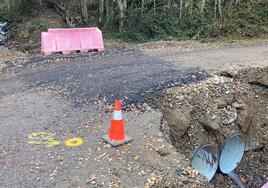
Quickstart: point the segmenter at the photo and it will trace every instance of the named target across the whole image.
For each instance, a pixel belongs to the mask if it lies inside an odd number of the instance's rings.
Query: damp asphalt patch
[[[194,83],[205,79],[209,77],[207,72],[198,68],[186,69],[176,68],[172,66],[166,61],[145,55],[138,51],[134,50],[109,50],[103,53],[96,53],[96,52],[84,54],[67,56],[62,56],[58,55],[49,57],[34,57],[23,62],[19,69],[13,71],[25,82],[28,87],[40,86],[45,87],[58,88],[73,101],[75,106],[84,104],[90,101],[101,100],[107,103],[113,103],[115,99],[123,99],[126,104],[143,104],[143,97],[149,93],[160,92],[164,89],[185,84]]]

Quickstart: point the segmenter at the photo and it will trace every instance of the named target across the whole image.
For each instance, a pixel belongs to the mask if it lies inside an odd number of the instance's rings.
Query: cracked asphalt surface
[[[134,141],[128,145],[115,149],[109,147],[101,141],[100,135],[107,132],[109,121],[110,113],[106,114],[103,104],[111,105],[115,98],[125,99],[125,105],[137,104],[143,106],[143,97],[152,92],[161,92],[162,89],[179,85],[198,82],[210,76],[206,68],[192,62],[193,59],[197,61],[201,53],[211,57],[209,61],[213,62],[211,53],[227,53],[227,58],[234,59],[236,65],[245,63],[242,57],[240,62],[235,60],[240,56],[238,50],[221,49],[198,52],[195,57],[195,52],[173,55],[171,61],[169,56],[154,57],[135,50],[109,50],[103,53],[78,54],[67,56],[56,55],[48,58],[40,57],[34,57],[19,62],[5,61],[6,66],[0,77],[0,126],[1,130],[0,141],[0,187],[119,187],[143,187],[151,176],[167,174],[178,176],[178,170],[187,166],[183,154],[175,152],[165,140],[159,129],[162,116],[160,112],[149,108],[144,114],[136,110],[125,112],[127,132],[134,137]],[[30,145],[28,135],[34,132],[53,133],[55,138],[61,143],[57,146],[48,148],[42,145]],[[79,147],[70,148],[64,145],[64,141],[72,137],[81,137],[85,143]],[[170,149],[168,157],[164,157],[155,152],[162,146]],[[263,53],[261,59],[264,64],[268,58],[267,54]],[[217,56],[214,61],[228,60]],[[180,58],[184,59],[183,66],[180,66]],[[265,51],[268,47],[264,45],[261,50]],[[213,64],[210,68],[216,67]]]

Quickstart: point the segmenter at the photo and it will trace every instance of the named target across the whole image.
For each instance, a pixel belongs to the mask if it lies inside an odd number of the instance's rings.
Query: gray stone
[[[215,101],[218,107],[219,108],[223,108],[229,105],[231,105],[234,99],[234,97],[231,93],[230,95],[222,96],[216,99]]]
[[[246,142],[245,151],[256,151],[261,150],[264,146],[265,145],[256,140],[252,140],[254,141],[250,141]]]
[[[236,108],[231,108],[231,110],[227,111],[227,112],[223,118],[223,124],[227,125],[231,124],[236,121],[238,114],[237,116],[237,112]]]
[[[239,109],[242,109],[246,106],[244,102],[242,101],[235,101],[232,105],[232,107]]]
[[[221,76],[227,77],[230,78],[235,78],[237,75],[237,70],[225,70],[223,71],[222,71],[218,74]]]
[[[159,155],[163,156],[167,156],[167,155],[171,154],[170,150],[167,148],[159,148],[157,151]]]
[[[268,74],[266,73],[265,73],[260,77],[259,82],[260,84],[266,87],[268,87]]]
[[[238,118],[236,123],[239,124],[243,133],[247,133],[255,115],[255,110],[256,112],[254,104],[251,101],[250,103],[250,99],[248,99],[246,105],[245,103],[245,107],[241,110],[238,111]]]
[[[267,72],[262,73],[259,77],[258,75],[258,78],[253,79],[248,82],[255,85],[257,85],[262,86],[268,88],[268,76]]]
[[[185,134],[185,133],[188,129],[190,125],[191,119],[190,115],[192,110],[192,107],[187,107],[183,109],[163,109],[163,112],[164,118],[167,122],[169,127],[170,133],[177,137],[180,137]]]
[[[222,123],[221,119],[218,115],[214,115],[211,117],[201,117],[199,120],[200,123],[207,128],[214,130],[219,130]]]

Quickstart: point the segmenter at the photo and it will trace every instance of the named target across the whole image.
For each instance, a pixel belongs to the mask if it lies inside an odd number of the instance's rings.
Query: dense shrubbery
[[[10,22],[19,22],[24,18],[22,17],[26,16],[31,13],[33,9],[38,8],[39,4],[39,2],[35,0],[10,0],[4,2],[9,2],[7,7],[5,4],[0,4],[0,20],[2,20]]]
[[[268,33],[268,1],[260,1],[253,3],[251,2],[246,4],[241,7],[237,7],[233,10],[229,16],[226,21],[223,29],[225,34],[231,36],[255,37],[262,34]]]
[[[0,20],[11,22],[18,22],[20,18],[19,17],[21,16],[22,12],[20,8],[14,8],[10,11],[8,11],[8,10],[4,8],[0,8]]]
[[[218,17],[214,17],[213,12],[209,12],[201,13],[197,11],[183,13],[181,21],[179,18],[180,10],[175,8],[171,9],[163,8],[156,10],[150,9],[142,13],[140,7],[129,11],[126,17],[125,26],[123,31],[115,34],[115,36],[123,39],[142,42],[152,39],[170,39],[174,38],[179,39],[217,37],[221,36],[228,37],[257,37],[260,35],[268,33],[268,2],[264,1],[254,3],[250,2],[233,8],[226,16],[222,22]]]
[[[241,1],[237,5],[234,0],[201,0],[197,1],[191,0],[168,0],[164,1],[160,0],[146,0],[142,1],[118,0],[103,0],[108,7],[100,9],[100,5],[95,3],[102,1],[86,0],[82,2],[91,2],[86,9],[80,4],[82,0],[42,0],[49,2],[57,2],[66,9],[63,16],[70,18],[69,21],[72,21],[71,26],[81,26],[96,25],[97,22],[107,36],[111,36],[122,39],[142,42],[150,40],[167,39],[209,38],[222,36],[225,37],[256,37],[268,33],[268,0],[247,0]],[[22,13],[30,12],[30,6],[11,6],[11,11],[7,11],[0,6],[0,19],[11,21],[20,21]],[[30,2],[33,6],[41,0],[19,0],[25,4]],[[127,2],[125,9],[120,8],[119,1]],[[46,28],[46,25],[41,25],[42,28]],[[202,7],[202,2],[206,3]],[[221,2],[221,7],[217,2]],[[166,2],[172,2],[172,5]]]
[[[128,39],[136,41],[145,41],[151,39],[160,39],[183,38],[195,37],[209,33],[211,29],[211,25],[213,24],[213,19],[207,18],[199,13],[193,13],[188,15],[184,15],[180,21],[179,16],[179,10],[173,9],[172,10],[163,8],[155,12],[152,10],[145,11],[142,15],[139,9],[133,10],[129,12],[125,25],[124,29],[125,30],[115,35],[124,39]]]

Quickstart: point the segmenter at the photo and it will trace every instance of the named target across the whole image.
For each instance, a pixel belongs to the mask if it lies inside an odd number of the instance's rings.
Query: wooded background
[[[174,38],[195,38],[199,37],[235,36],[253,37],[268,33],[268,0],[0,0],[0,10],[5,13],[20,9],[22,13],[31,11],[31,8],[38,6],[41,7],[48,6],[54,8],[65,20],[68,27],[83,26],[98,26],[106,32],[125,39],[140,41],[151,39]]]

